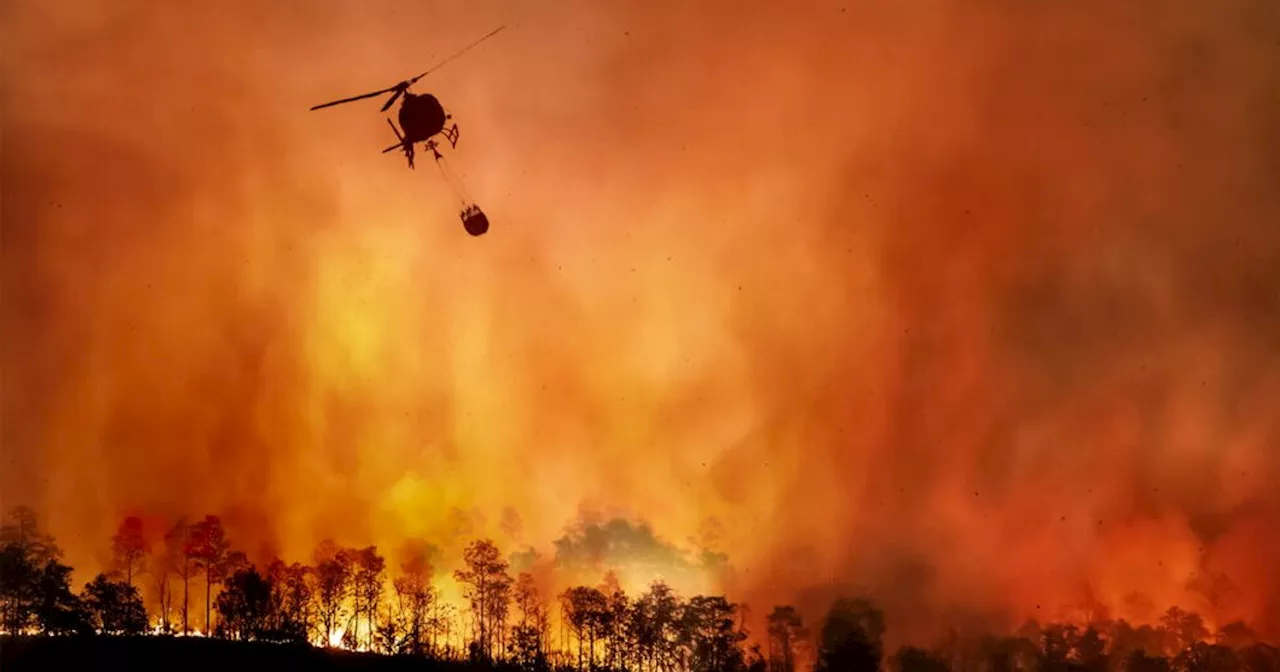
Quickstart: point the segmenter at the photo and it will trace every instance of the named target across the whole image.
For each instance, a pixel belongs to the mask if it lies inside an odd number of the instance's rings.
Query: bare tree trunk
[[[206,637],[212,637],[212,629],[210,621],[211,609],[210,610],[211,594],[211,578],[212,568],[207,566],[206,569],[206,608],[205,633]]]
[[[169,623],[168,619],[169,615],[170,597],[168,586],[168,578],[166,574],[160,581],[158,586],[161,612],[161,628],[166,634],[169,629]]]
[[[485,612],[486,594],[482,587],[478,590],[479,596],[479,612],[477,616],[477,623],[478,627],[477,631],[481,653],[487,661],[488,657],[488,639],[486,629]]]
[[[439,606],[438,603],[433,606],[435,626],[431,628],[430,645],[432,655],[435,655],[435,653],[437,642],[437,631],[441,626],[439,615]]]
[[[188,561],[184,556],[183,567],[183,585],[184,589],[183,594],[183,632],[184,636],[190,633],[189,622],[189,584],[190,574]]]

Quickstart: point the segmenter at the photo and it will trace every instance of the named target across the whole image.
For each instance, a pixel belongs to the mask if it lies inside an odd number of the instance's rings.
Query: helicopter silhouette
[[[399,129],[390,119],[386,119],[398,142],[382,150],[384,154],[401,148],[410,169],[414,169],[415,145],[421,143],[432,152],[446,180],[450,182],[436,137],[441,136],[449,142],[451,148],[456,148],[459,137],[458,125],[454,123],[446,128],[452,117],[435,96],[429,93],[414,94],[408,89],[422,78],[447,64],[504,29],[500,26],[422,73],[384,89],[337,100],[311,107],[312,111],[391,93],[391,97],[384,103],[380,111],[385,113],[400,99],[401,104],[397,114]],[[472,237],[481,235],[489,229],[488,219],[478,206],[463,199],[463,210],[459,213],[465,229]],[[450,184],[456,194],[460,192],[457,184]]]
[[[400,128],[387,119],[397,139],[396,143],[384,149],[381,153],[387,153],[399,148],[405,155],[410,169],[414,168],[415,144],[422,143],[439,159],[439,144],[434,138],[441,134],[455,149],[459,138],[459,130],[456,122],[446,129],[446,123],[452,119],[452,115],[446,112],[439,100],[430,93],[416,94],[409,91],[410,87],[425,76],[449,63],[505,28],[501,26],[420,74],[384,89],[337,100],[311,107],[312,111],[390,93],[391,97],[385,102],[380,111],[385,112],[403,97],[397,116]]]

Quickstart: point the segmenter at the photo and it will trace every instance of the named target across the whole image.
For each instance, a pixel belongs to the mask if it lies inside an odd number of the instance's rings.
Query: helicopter
[[[398,142],[382,150],[383,154],[399,149],[404,153],[410,170],[414,168],[415,145],[420,143],[432,152],[438,164],[442,162],[441,143],[436,138],[440,135],[451,147],[455,149],[460,135],[457,123],[445,127],[452,119],[437,97],[429,93],[414,93],[408,90],[419,80],[457,58],[505,28],[500,26],[422,73],[384,89],[336,100],[311,107],[312,111],[391,93],[379,111],[386,112],[400,99],[401,103],[397,115],[399,129],[388,117],[387,121]],[[466,229],[473,236],[482,235],[488,228],[488,219],[477,205],[464,203],[464,208],[460,214]]]

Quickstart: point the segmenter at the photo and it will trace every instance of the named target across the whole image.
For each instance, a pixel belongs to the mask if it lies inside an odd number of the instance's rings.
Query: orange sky
[[[1220,621],[1242,617],[1280,634],[1280,489],[1280,162],[1280,10],[1265,0],[1070,4],[947,0],[784,3],[516,2],[156,2],[11,0],[3,5],[3,268],[0,504],[34,503],[78,566],[95,566],[120,516],[222,513],[233,539],[251,551],[304,558],[320,538],[392,548],[410,537],[429,539],[452,557],[477,534],[545,553],[573,521],[631,516],[679,547],[727,552],[733,575],[680,577],[686,590],[727,590],[761,610],[786,599],[820,610],[837,585],[873,594],[903,637],[962,619],[1002,624],[1066,614],[1091,600],[1138,620],[1178,603]],[[503,23],[508,29],[414,88],[437,94],[462,127],[449,161],[494,224],[485,238],[468,237],[429,157],[408,172],[373,100],[310,113],[310,105],[395,84]],[[1196,588],[1224,575],[1233,588],[1211,598]]]

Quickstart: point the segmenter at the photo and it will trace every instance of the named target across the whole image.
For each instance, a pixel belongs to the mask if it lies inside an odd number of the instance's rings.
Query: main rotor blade
[[[384,112],[391,107],[401,94],[405,92],[409,86],[428,74],[435,71],[464,54],[471,49],[506,28],[504,24],[425,71],[409,80],[403,81],[393,86],[377,91],[334,101],[311,107],[310,110],[316,110],[332,106],[376,96],[391,92],[395,92],[393,96],[387,101],[380,110]]]
[[[397,85],[381,90],[330,102],[308,108],[312,111],[327,107],[372,97],[400,89],[401,85]]]
[[[507,26],[503,25],[494,30],[440,62],[418,75],[407,81],[412,84],[428,74],[435,71],[461,56],[468,51],[503,30]]]
[[[403,82],[395,88],[395,92],[380,109],[381,112],[386,112],[409,86],[409,82]]]

